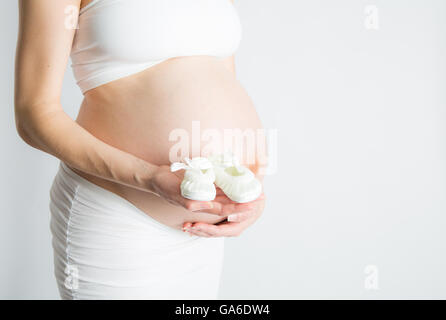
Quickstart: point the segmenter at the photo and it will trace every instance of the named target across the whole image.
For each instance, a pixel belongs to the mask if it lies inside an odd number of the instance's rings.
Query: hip
[[[224,239],[220,238],[206,238],[192,237],[178,230],[165,225],[152,218],[125,199],[82,178],[62,162],[50,192],[51,229],[53,237],[55,272],[62,297],[68,299],[111,298],[163,298],[214,297],[217,290],[223,256]],[[190,284],[195,277],[201,277],[207,280],[198,284],[199,290],[191,291]]]

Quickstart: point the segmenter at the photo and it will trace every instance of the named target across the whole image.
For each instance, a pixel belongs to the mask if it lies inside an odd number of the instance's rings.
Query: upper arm
[[[19,0],[19,30],[16,54],[15,77],[15,103],[16,109],[24,109],[39,106],[39,108],[54,108],[55,102],[59,102],[63,79],[70,53],[78,17],[77,13],[81,0]]]

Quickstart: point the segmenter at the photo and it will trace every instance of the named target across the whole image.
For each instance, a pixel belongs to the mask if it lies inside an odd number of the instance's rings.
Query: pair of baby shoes
[[[182,196],[188,199],[202,201],[211,201],[215,199],[216,195],[216,190],[215,185],[219,187],[233,202],[244,203],[252,201],[258,198],[263,190],[260,181],[256,179],[254,173],[240,164],[235,156],[231,154],[220,154],[211,156],[207,158],[201,157],[196,157],[191,159],[185,158],[184,163],[180,162],[176,162],[171,165],[171,171],[185,170],[184,178],[181,184],[181,192]]]

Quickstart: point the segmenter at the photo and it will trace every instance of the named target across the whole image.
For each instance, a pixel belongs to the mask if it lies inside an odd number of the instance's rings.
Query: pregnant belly
[[[258,129],[262,127],[251,100],[234,76],[233,72],[219,58],[205,57],[185,57],[172,59],[137,74],[110,83],[87,92],[76,121],[96,137],[113,146],[157,165],[167,165],[185,156],[191,157],[231,149],[241,155],[244,162],[252,165],[255,160],[255,153]],[[83,177],[121,196],[158,221],[175,228],[180,228],[185,221],[200,221],[215,223],[222,220],[221,217],[204,213],[193,213],[172,205],[154,195],[79,172]]]

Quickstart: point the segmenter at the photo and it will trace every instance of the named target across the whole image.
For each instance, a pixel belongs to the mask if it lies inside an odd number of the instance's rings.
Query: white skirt
[[[224,238],[204,238],[191,236],[181,231],[169,227],[155,220],[123,198],[86,180],[61,162],[50,192],[51,228],[53,239],[55,274],[62,299],[216,299],[222,267],[224,244]]]

